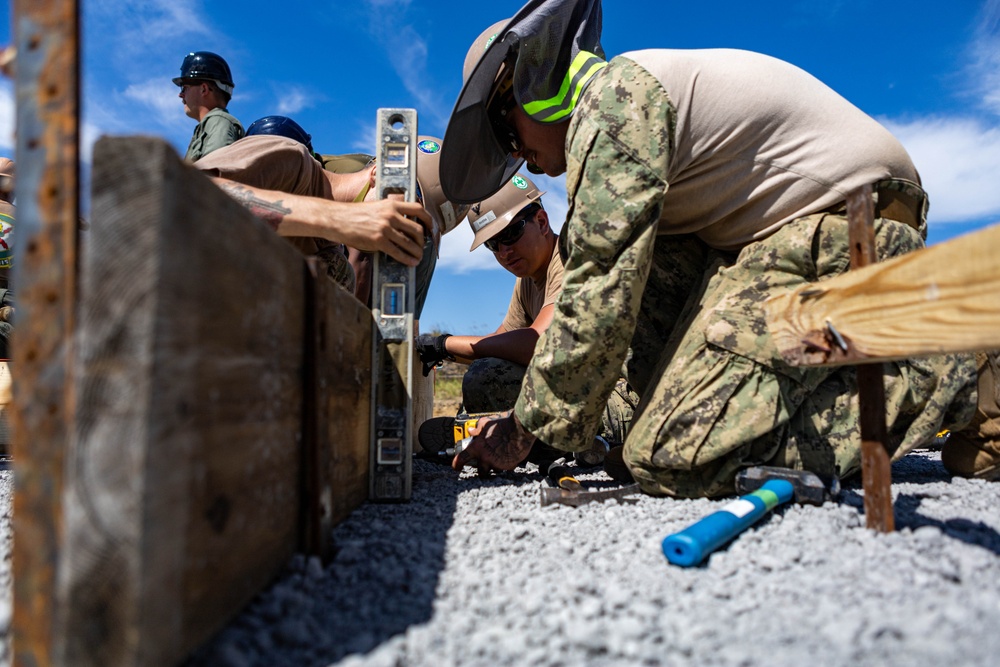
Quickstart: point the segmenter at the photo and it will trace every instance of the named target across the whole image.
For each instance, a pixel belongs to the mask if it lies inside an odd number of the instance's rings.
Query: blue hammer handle
[[[777,506],[791,500],[794,492],[792,482],[775,478],[766,482],[758,489],[733,501],[721,509],[707,516],[680,532],[667,536],[662,543],[662,549],[669,562],[684,567],[699,565],[710,553],[734,538]]]

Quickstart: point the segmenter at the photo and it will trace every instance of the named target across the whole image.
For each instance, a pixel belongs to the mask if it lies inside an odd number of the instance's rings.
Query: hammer
[[[741,496],[719,510],[707,516],[680,532],[667,536],[662,543],[662,550],[670,563],[684,567],[697,566],[712,552],[732,540],[778,506],[791,501],[818,505],[839,495],[840,487],[836,476],[826,482],[813,472],[766,466],[759,466],[740,471],[735,479],[736,490]]]
[[[587,490],[573,474],[574,468],[567,465],[569,459],[565,457],[548,464],[544,463],[540,465],[540,469],[545,473],[541,486],[541,503],[542,507],[555,503],[577,507],[592,502],[601,502],[611,499],[627,502],[629,496],[641,493],[638,483],[607,489]]]

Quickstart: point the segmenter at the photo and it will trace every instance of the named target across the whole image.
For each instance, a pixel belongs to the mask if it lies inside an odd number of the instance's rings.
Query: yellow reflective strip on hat
[[[606,66],[607,62],[592,53],[581,50],[574,59],[556,95],[546,100],[540,100],[529,102],[523,106],[525,112],[535,119],[547,122],[552,122],[572,113],[580,94],[585,86],[599,70]],[[554,108],[558,109],[553,113],[547,116],[543,115]],[[572,94],[567,105],[567,97],[572,86]],[[577,83],[572,85],[575,78]]]

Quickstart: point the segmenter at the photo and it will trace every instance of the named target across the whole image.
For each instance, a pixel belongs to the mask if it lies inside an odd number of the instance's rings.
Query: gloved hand
[[[415,344],[416,350],[423,365],[422,368],[423,376],[426,377],[432,368],[440,365],[442,361],[447,360],[453,361],[456,359],[445,349],[445,341],[451,334],[446,333],[441,335],[423,334],[416,337]]]

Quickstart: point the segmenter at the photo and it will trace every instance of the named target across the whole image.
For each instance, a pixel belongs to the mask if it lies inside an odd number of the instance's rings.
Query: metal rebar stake
[[[886,445],[887,436],[885,398],[882,362],[856,365],[859,399],[860,427],[862,443],[861,456],[865,514],[867,527],[880,532],[894,532],[894,514],[891,490],[891,466],[890,455]],[[849,194],[847,201],[851,268],[856,269],[877,262],[874,227],[874,205],[871,185],[865,185]]]

